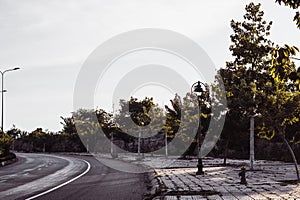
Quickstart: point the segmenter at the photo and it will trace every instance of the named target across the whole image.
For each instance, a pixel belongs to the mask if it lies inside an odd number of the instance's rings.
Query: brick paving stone
[[[167,196],[163,199],[168,200],[176,200],[179,199],[175,196]]]
[[[221,198],[224,200],[239,200],[233,196],[222,196]]]
[[[241,200],[253,200],[253,198],[248,196],[242,196],[237,199]]]
[[[204,197],[199,195],[192,196],[192,199],[195,200],[206,200],[208,199]]]
[[[181,195],[180,200],[191,200],[195,199],[194,196],[182,196]],[[200,195],[200,199],[207,199],[205,198],[201,196]]]
[[[279,196],[283,199],[289,199],[290,197],[290,195],[288,194],[283,194]]]
[[[207,199],[210,200],[222,200],[222,198],[218,195],[211,195],[213,196],[208,196]]]
[[[222,159],[203,159],[205,175],[195,175],[197,170],[196,167],[197,160],[182,160],[176,161],[171,165],[178,168],[166,169],[155,169],[159,182],[164,184],[168,191],[202,191],[200,190],[214,191],[220,193],[217,195],[212,195],[207,197],[207,198],[200,195],[188,196],[180,196],[187,199],[221,199],[225,200],[230,199],[256,199],[260,200],[269,199],[300,199],[300,184],[296,185],[282,185],[278,180],[290,180],[295,179],[294,166],[289,163],[266,161],[255,161],[255,168],[258,171],[247,171],[246,176],[248,184],[244,185],[239,184],[240,180],[238,174],[241,171],[239,166],[248,164],[248,161],[230,160],[229,158],[228,163],[234,164],[232,166],[220,167],[212,166],[217,163],[222,164]],[[186,166],[193,166],[187,169]],[[179,168],[183,166],[186,168]]]
[[[265,200],[269,199],[264,196],[258,193],[256,193],[248,195],[253,199],[264,200]]]
[[[249,197],[250,200],[251,198],[245,194],[241,192],[232,192],[232,195],[238,199],[243,199],[241,198]]]
[[[215,190],[222,193],[227,193],[228,192],[225,187],[221,186],[215,186],[214,189]]]
[[[263,195],[270,199],[276,199],[281,198],[277,196],[277,195],[269,193],[266,193]]]
[[[168,180],[165,180],[164,183],[167,187],[168,188],[175,188],[175,186],[172,181]]]

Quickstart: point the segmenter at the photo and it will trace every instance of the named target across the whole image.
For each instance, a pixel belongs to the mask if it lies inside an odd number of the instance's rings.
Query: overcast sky
[[[73,109],[73,92],[77,76],[82,65],[93,50],[102,43],[114,36],[127,31],[143,28],[157,28],[173,30],[190,38],[199,44],[207,53],[218,68],[224,66],[226,61],[231,59],[229,50],[231,29],[230,24],[231,19],[241,20],[244,13],[244,6],[251,1],[229,0],[217,0],[213,1],[191,0],[187,1],[171,0],[111,0],[107,1],[101,0],[18,0],[0,0],[0,71],[20,65],[20,70],[5,74],[5,87],[8,91],[5,95],[5,106],[4,129],[10,129],[14,123],[20,129],[30,131],[40,127],[54,131],[61,130],[60,116],[70,116]],[[276,5],[273,0],[255,1],[262,3],[262,8],[265,12],[265,19],[274,21],[271,33],[271,39],[281,45],[286,43],[300,47],[300,32],[292,20],[295,12],[287,7]]]

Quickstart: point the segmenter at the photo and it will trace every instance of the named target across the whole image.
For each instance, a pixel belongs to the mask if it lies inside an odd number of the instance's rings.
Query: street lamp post
[[[144,122],[139,123],[141,124],[139,131],[138,142],[138,159],[141,159],[141,154],[140,156],[141,152],[141,144],[142,130],[142,126],[144,126]],[[143,156],[144,158],[144,153],[142,154]]]
[[[203,169],[203,164],[201,154],[200,156],[201,147],[200,143],[201,139],[201,94],[206,91],[202,88],[203,85],[205,89],[205,84],[199,81],[193,84],[191,88],[191,93],[195,93],[197,96],[198,103],[199,109],[199,121],[197,133],[198,133],[197,150],[198,148],[197,153],[198,162],[197,166],[198,170],[196,173],[196,175],[202,175],[204,174]]]
[[[165,131],[165,156],[167,159],[168,155],[168,144],[167,135],[167,131]]]
[[[0,71],[2,78],[2,91],[1,89],[2,97],[2,110],[1,117],[2,115],[1,122],[1,128],[3,134],[4,126],[3,128],[4,124],[3,125],[4,119],[3,121],[4,117],[4,92],[6,92],[6,90],[4,90],[4,75],[6,72],[13,71],[20,69],[21,68],[17,67],[15,68],[9,69],[2,71],[4,72]]]
[[[141,128],[139,128],[138,142],[138,156],[140,159],[140,155],[141,143],[140,145],[141,141]]]

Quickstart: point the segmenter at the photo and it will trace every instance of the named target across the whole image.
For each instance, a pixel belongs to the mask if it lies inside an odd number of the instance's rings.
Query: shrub
[[[0,157],[3,157],[9,154],[9,150],[13,142],[13,140],[8,134],[4,133],[3,133],[0,139]]]

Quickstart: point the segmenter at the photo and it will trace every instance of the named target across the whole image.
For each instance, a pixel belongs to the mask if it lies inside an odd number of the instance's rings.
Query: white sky
[[[111,0],[107,1],[101,0],[25,0],[0,0],[0,71],[20,65],[21,70],[7,73],[5,77],[5,87],[8,91],[5,95],[5,106],[4,129],[9,129],[14,124],[22,130],[32,131],[38,127],[55,131],[61,130],[60,116],[70,116],[73,109],[73,91],[77,76],[82,65],[92,51],[103,42],[118,34],[135,29],[144,28],[159,28],[172,30],[182,34],[197,42],[208,54],[218,68],[224,66],[226,61],[231,59],[229,50],[231,29],[230,24],[231,19],[241,20],[244,13],[244,6],[251,1],[229,0],[217,0],[213,1],[191,0],[187,1],[171,0]],[[300,32],[292,20],[295,12],[287,7],[277,5],[274,1],[267,0],[254,2],[262,2],[262,8],[265,12],[265,19],[274,21],[270,38],[275,42],[281,44],[290,44],[300,47]]]

